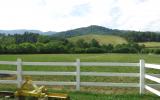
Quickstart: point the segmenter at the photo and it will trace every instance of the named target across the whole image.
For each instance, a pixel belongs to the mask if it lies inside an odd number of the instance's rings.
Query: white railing
[[[159,84],[153,84],[145,85],[145,78],[150,79],[159,83],[160,81],[159,79],[154,76],[158,76],[160,75],[160,74],[152,74],[153,76],[152,76],[145,74],[145,67],[150,68],[160,69],[160,65],[146,64],[145,64],[144,60],[140,60],[140,62],[138,63],[124,63],[106,62],[80,62],[79,58],[78,60],[77,58],[76,62],[24,62],[20,59],[17,59],[17,61],[0,61],[0,64],[11,65],[16,65],[17,67],[17,71],[1,70],[0,69],[0,74],[16,74],[17,76],[17,80],[0,80],[0,83],[13,84],[17,84],[18,89],[19,88],[23,82],[22,75],[53,75],[76,76],[76,81],[74,82],[64,82],[40,81],[33,81],[34,83],[42,85],[74,85],[76,86],[76,90],[80,90],[80,86],[102,86],[121,87],[139,87],[140,91],[140,94],[144,93],[144,89],[146,89],[160,96],[160,93],[156,90],[150,87],[151,86],[160,86]],[[81,82],[80,79],[81,76],[111,76],[134,77],[139,77],[139,83],[115,83],[97,82]],[[94,66],[116,66],[120,66],[123,68],[124,66],[131,67],[136,67],[140,69],[140,72],[138,73],[120,73],[102,72],[81,72],[80,69],[81,66],[87,66],[85,67]],[[44,65],[53,67],[56,66],[66,66],[64,67],[74,66],[76,67],[76,71],[74,72],[60,72],[42,71],[22,71],[22,67],[23,65],[40,66],[44,66]]]
[[[157,82],[159,85],[160,83],[160,78],[156,77],[156,75],[153,75],[145,74],[144,78],[145,78],[152,81]],[[145,84],[145,89],[159,96],[160,96],[160,91],[157,90],[151,87],[152,86],[154,85],[151,85]],[[160,65],[152,64],[145,64],[146,69],[147,68],[156,69],[160,69]],[[145,72],[145,71],[144,70],[144,72]]]

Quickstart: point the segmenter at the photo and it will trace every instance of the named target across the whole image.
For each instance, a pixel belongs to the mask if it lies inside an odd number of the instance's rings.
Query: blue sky
[[[160,31],[160,0],[0,0],[0,29],[2,30],[23,29],[35,29],[45,31],[62,31],[75,28],[88,26],[91,25],[99,25],[115,29],[131,30],[144,31]]]

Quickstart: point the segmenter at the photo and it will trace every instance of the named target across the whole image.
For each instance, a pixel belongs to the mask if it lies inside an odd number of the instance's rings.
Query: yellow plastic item
[[[27,77],[25,82],[23,83],[22,87],[15,92],[15,96],[27,96],[38,97],[42,98],[43,97],[47,97],[46,92],[47,89],[43,86],[39,87],[35,84],[33,83],[30,77]]]
[[[69,100],[69,96],[67,94],[59,93],[47,93],[47,89],[43,86],[39,87],[35,84],[33,82],[30,77],[26,77],[26,81],[22,84],[21,88],[19,89],[15,92],[15,96],[19,98],[19,100],[24,100],[25,97],[33,97],[37,98],[36,100],[38,99],[39,100],[38,98],[48,98],[48,100],[56,99],[57,100]]]
[[[69,96],[67,94],[57,93],[51,93],[46,96],[48,96],[48,100],[49,100],[53,98],[57,100],[69,100]]]

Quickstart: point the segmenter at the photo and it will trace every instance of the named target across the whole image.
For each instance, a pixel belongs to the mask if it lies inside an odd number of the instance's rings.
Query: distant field
[[[95,39],[101,44],[114,44],[112,45],[127,43],[127,41],[123,38],[118,36],[108,35],[95,35],[91,34],[93,35],[86,35],[73,37],[68,39],[70,41],[75,42],[80,39],[83,39],[87,42],[92,41],[90,40]]]
[[[138,44],[143,45],[144,43],[145,47],[152,48],[160,48],[160,42],[143,42]]]
[[[58,62],[59,61],[63,62],[65,61],[72,62],[76,60],[78,58],[82,60],[80,61],[87,62],[139,62],[139,59],[143,59],[148,63],[159,63],[160,65],[160,56],[158,55],[135,54],[29,54],[27,55],[0,55],[0,61],[16,61],[17,58],[22,58],[23,61],[39,61],[50,62],[54,61]],[[138,88],[131,88],[101,87],[81,87],[81,93],[73,92],[75,88],[76,87],[70,86],[48,86],[49,89],[59,90],[62,92],[68,92],[74,100],[106,100],[104,99],[113,100],[117,99],[120,100],[129,100],[127,99],[133,100],[137,100],[141,99],[148,100],[158,100],[156,96],[151,95],[151,96],[146,95],[144,96],[135,95],[133,94],[138,94],[139,90]],[[138,73],[139,69],[138,68],[130,67],[117,67],[113,66],[103,67],[95,66],[97,67],[89,67],[83,66],[85,67],[81,67],[81,71],[88,72],[92,71],[93,72],[121,72],[134,73]],[[127,83],[133,82],[137,83],[139,82],[138,78],[124,77],[100,77],[82,76],[80,81],[99,82],[129,82]],[[63,67],[55,66],[54,68],[49,66],[23,66],[23,70],[46,71],[76,71],[75,67]],[[75,81],[75,77],[73,76],[32,76],[33,80],[56,81]],[[15,86],[11,85],[0,85],[0,90],[15,90]],[[16,70],[16,66],[2,65],[0,65],[0,69]],[[160,73],[160,71],[152,70],[148,71],[147,69],[146,72],[151,73]],[[15,79],[16,77],[14,76],[12,77],[8,77],[7,79]],[[127,94],[125,95],[119,95],[120,94]],[[84,93],[86,92],[92,92],[90,93]],[[7,78],[0,78],[1,79],[5,79]],[[117,95],[113,95],[113,94],[117,94]]]

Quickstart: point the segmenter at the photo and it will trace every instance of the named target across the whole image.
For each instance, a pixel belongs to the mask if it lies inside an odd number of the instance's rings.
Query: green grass
[[[66,91],[62,93],[68,93],[71,98],[71,100],[159,100],[159,97],[151,95],[146,95],[132,94],[124,94],[126,95],[122,94],[100,94],[96,93],[84,92],[69,92]],[[60,92],[58,91],[51,91],[54,92]]]
[[[78,58],[82,61],[89,62],[139,62],[139,59],[143,59],[148,63],[159,63],[160,65],[160,59],[159,61],[160,55],[156,55],[140,54],[115,54],[107,53],[105,54],[30,54],[14,55],[0,55],[0,60],[3,61],[16,61],[18,57],[19,58],[20,58],[24,61],[34,61],[47,62],[56,61],[54,62],[64,61],[71,62],[76,61],[77,57]]]
[[[13,55],[0,55],[0,60],[3,61],[16,61],[17,58],[20,58],[24,61],[30,61],[49,62],[53,62],[51,61],[60,62],[65,62],[63,61],[71,62],[75,62],[77,58],[81,59],[81,61],[86,62],[135,62],[139,63],[139,59],[143,59],[148,63],[153,63],[160,64],[160,55],[156,55],[138,54],[112,54],[108,53],[110,54],[43,54]],[[75,86],[47,86],[49,89],[60,90],[60,92],[65,92],[69,93],[73,100],[113,100],[117,99],[120,100],[128,100],[128,98],[132,97],[131,100],[158,100],[157,98],[151,95],[152,96],[144,95],[140,96],[135,94],[138,94],[139,90],[138,88],[126,88],[106,87],[81,87],[81,92],[71,92],[75,90]],[[86,72],[119,72],[136,73],[140,72],[138,68],[130,67],[123,67],[115,66],[101,67],[97,66],[95,67],[91,67],[83,66],[85,67],[81,67],[81,71]],[[138,78],[126,77],[100,77],[82,76],[80,81],[97,82],[116,82],[114,83],[120,82],[129,83],[134,82],[132,83],[137,83],[139,82]],[[61,67],[57,66],[53,68],[54,67],[46,66],[23,66],[23,70],[27,70],[28,71],[32,70],[37,71],[73,71],[77,70],[73,66],[67,67]],[[75,76],[32,76],[33,80],[56,81],[75,81]],[[11,85],[0,85],[0,89],[3,90],[16,90],[15,86]],[[0,69],[16,70],[16,66],[6,65],[0,65]],[[154,70],[146,70],[147,73],[160,73],[160,71]],[[16,79],[15,75],[12,77],[8,77],[7,79]],[[7,78],[0,78],[1,79],[5,79]],[[149,82],[151,81],[146,81]],[[124,94],[126,95],[121,95]]]
[[[160,42],[143,42],[138,44],[143,45],[144,43],[145,47],[150,48],[160,48]]]
[[[84,35],[82,36],[78,36],[69,38],[68,40],[74,42],[75,42],[80,39],[84,39],[86,42],[90,42],[92,39],[96,39],[100,44],[113,44],[114,45],[126,43],[128,42],[123,38],[118,36],[108,35]]]
[[[101,94],[97,93],[83,92],[72,92],[62,91],[64,92],[60,91],[49,91],[53,93],[53,92],[56,93],[54,92],[59,93],[65,93],[65,94],[67,93],[71,99],[72,100],[159,100],[159,97],[154,95],[148,95],[147,93],[147,95],[131,94],[124,94],[126,95],[122,94]],[[5,99],[1,99],[0,97],[0,100],[4,100]],[[11,99],[10,99],[8,100],[13,100]]]

